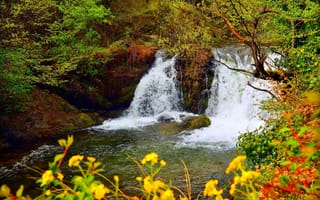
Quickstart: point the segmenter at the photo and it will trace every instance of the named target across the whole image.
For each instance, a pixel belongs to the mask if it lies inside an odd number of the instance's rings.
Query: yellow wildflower
[[[241,169],[243,165],[243,163],[246,158],[246,156],[238,156],[232,160],[226,170],[226,174],[228,174],[232,171]]]
[[[211,180],[207,182],[205,186],[204,195],[207,196],[211,197],[216,196],[220,196],[223,192],[222,188],[221,190],[217,190],[216,186],[218,185],[218,180]]]
[[[47,185],[47,184],[51,183],[54,179],[54,178],[53,174],[51,170],[47,170],[42,174],[41,183],[42,183],[41,186]]]
[[[237,175],[234,177],[234,184],[236,185],[240,183],[240,181],[241,177]]]
[[[143,186],[144,190],[148,193],[151,193],[153,190],[151,178],[150,176],[146,176],[144,179],[144,183]]]
[[[180,200],[188,200],[188,198],[184,197],[180,197]]]
[[[63,174],[59,172],[57,175],[57,177],[61,182],[63,180],[64,176]]]
[[[173,191],[169,189],[166,190],[166,191],[161,194],[160,199],[161,200],[174,200],[175,199]]]
[[[96,160],[96,158],[92,157],[87,157],[87,160],[91,163],[95,162]]]
[[[230,191],[229,191],[232,196],[234,196],[236,188],[236,183],[232,183],[234,184],[231,184],[230,189]]]
[[[92,192],[95,198],[96,199],[100,200],[100,199],[104,198],[106,194],[110,193],[110,191],[107,187],[100,183],[101,184],[95,185],[95,186],[91,188],[91,192]]]
[[[140,182],[142,181],[142,177],[138,176],[140,177],[136,177],[136,179],[139,183]]]
[[[142,164],[146,164],[147,162],[151,162],[151,165],[153,165],[157,163],[158,161],[158,155],[155,153],[150,153],[146,155],[141,161]]]
[[[241,178],[240,176],[240,185],[244,185],[250,181],[259,177],[260,175],[260,173],[255,171],[244,171],[242,174]]]
[[[83,160],[83,156],[79,155],[75,155],[73,156],[69,159],[68,166],[70,167],[75,166],[73,167],[78,167],[81,160]]]
[[[45,195],[48,196],[51,194],[51,190],[46,190]]]
[[[119,182],[119,176],[115,175],[114,178],[115,182]]]
[[[148,193],[154,193],[158,191],[159,189],[164,187],[165,185],[162,181],[158,180],[153,181],[150,176],[146,176],[144,179],[144,183],[143,186],[144,190]]]
[[[162,160],[161,159],[160,164],[162,167],[166,166],[166,161]]]

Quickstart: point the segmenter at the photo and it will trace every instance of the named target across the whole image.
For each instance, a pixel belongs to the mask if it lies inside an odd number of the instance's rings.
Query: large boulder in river
[[[185,119],[182,123],[182,125],[185,130],[189,130],[198,129],[203,127],[207,127],[210,126],[211,122],[209,118],[205,115],[202,115],[192,118]]]
[[[24,111],[5,115],[0,115],[0,150],[13,146],[22,144],[39,142],[42,139],[47,138],[54,138],[62,136],[64,133],[91,126],[97,123],[97,115],[82,112],[71,105],[65,100],[59,96],[47,90],[41,89],[35,87],[30,96],[26,101],[23,107]]]
[[[200,116],[189,116],[182,118],[182,121],[180,122],[173,121],[165,123],[162,123],[155,125],[155,127],[160,133],[170,135],[178,134],[180,132],[190,130],[199,129],[201,128],[210,126],[211,122],[209,118],[207,116],[203,115],[198,115]]]

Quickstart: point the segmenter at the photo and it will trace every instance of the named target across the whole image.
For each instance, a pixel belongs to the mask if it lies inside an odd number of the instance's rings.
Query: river
[[[267,114],[259,109],[260,102],[270,97],[266,93],[255,90],[247,85],[248,81],[258,87],[265,88],[271,87],[266,81],[258,80],[248,75],[230,70],[220,63],[225,63],[234,68],[250,69],[252,60],[247,49],[224,48],[214,50],[215,59],[221,61],[212,63],[212,68],[215,72],[215,77],[210,89],[211,95],[206,113],[211,119],[210,127],[181,132],[177,134],[169,134],[162,127],[159,119],[164,117],[169,120],[178,122],[187,116],[195,116],[182,110],[181,91],[176,77],[175,58],[165,58],[162,52],[158,52],[153,66],[150,70],[141,80],[135,92],[134,98],[129,108],[118,118],[105,121],[103,124],[73,133],[75,141],[68,155],[79,154],[96,157],[101,163],[105,170],[104,174],[111,179],[115,174],[120,176],[120,187],[129,194],[137,193],[133,188],[139,185],[134,177],[141,176],[139,169],[129,156],[140,161],[146,153],[153,152],[159,153],[159,158],[167,161],[167,165],[162,171],[159,176],[167,182],[171,180],[173,184],[184,190],[185,186],[184,168],[181,161],[185,162],[190,172],[193,194],[195,195],[202,191],[206,182],[211,179],[220,179],[220,188],[227,184],[229,177],[223,172],[234,155],[238,134],[256,129],[264,125],[262,118],[266,118]],[[15,164],[0,168],[0,184],[6,183],[14,188],[18,188],[20,183],[24,183],[26,187],[25,191],[35,195],[40,190],[34,183],[33,177],[40,176],[19,164]],[[30,151],[25,152],[23,158],[18,162],[30,167],[38,167],[45,169],[56,153],[61,153],[62,150],[56,142],[50,142]],[[62,167],[69,178],[73,172],[64,164]]]

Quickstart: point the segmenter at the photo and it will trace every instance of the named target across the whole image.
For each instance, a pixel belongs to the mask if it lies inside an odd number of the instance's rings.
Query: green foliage
[[[208,16],[203,14],[200,7],[195,6],[181,0],[176,0],[172,1],[161,1],[161,5],[158,13],[160,20],[160,27],[159,40],[158,42],[159,46],[165,48],[169,54],[178,54],[179,57],[183,57],[195,59],[200,51],[204,49],[206,50],[210,49],[217,44],[217,40],[214,36],[214,29],[212,25],[212,19]]]
[[[90,26],[91,27],[92,27],[96,24],[103,23],[110,23],[112,15],[110,9],[105,8],[101,3],[101,0],[81,0],[77,1],[68,0],[64,1],[63,2],[63,3],[59,5],[59,9],[63,14],[63,24],[66,26],[72,26],[75,32],[77,32],[83,30],[88,30]]]
[[[31,75],[31,71],[24,65],[25,59],[26,59],[25,52],[16,50],[8,50],[0,47],[0,66],[1,64],[0,73],[0,102],[1,106],[0,110],[5,113],[19,112],[23,111],[23,105],[22,101],[27,98],[32,88],[32,83],[30,79]]]
[[[269,164],[276,160],[278,156],[274,146],[272,145],[272,141],[279,138],[280,140],[284,140],[286,136],[272,134],[274,133],[273,132],[267,129],[265,130],[245,133],[239,136],[237,146],[237,150],[238,150],[240,154],[245,154],[247,157],[252,167],[256,166],[260,166],[264,164]]]
[[[1,16],[0,20],[1,24],[0,30],[1,29],[0,35],[1,37],[0,44],[2,44],[10,47],[14,46],[15,47],[30,48],[35,43],[43,44],[43,36],[49,34],[48,29],[49,25],[55,21],[58,17],[56,1],[48,0],[33,1],[27,0],[22,0],[18,2],[10,4],[2,4],[0,8],[1,10]]]
[[[91,75],[95,75],[98,73],[94,65],[95,63],[92,51],[102,49],[98,47],[101,37],[100,33],[97,32],[97,26],[110,23],[112,18],[111,10],[102,5],[101,0],[79,1],[65,1],[43,0],[36,1],[22,0],[18,2],[7,3],[1,3],[1,16],[0,21],[2,25],[0,33],[1,39],[0,43],[9,48],[23,49],[25,54],[25,59],[19,58],[21,65],[27,70],[33,73],[33,77],[28,79],[37,84],[59,87],[68,81],[67,77],[70,73],[75,71],[79,74],[83,73],[84,76]],[[18,68],[18,66],[9,65],[12,68]]]

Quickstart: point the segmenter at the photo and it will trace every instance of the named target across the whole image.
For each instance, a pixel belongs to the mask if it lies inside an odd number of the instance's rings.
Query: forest
[[[320,0],[314,0],[36,0],[0,0],[0,157],[0,167],[9,163],[10,153],[29,145],[33,146],[57,139],[62,151],[51,158],[47,169],[34,169],[40,175],[35,181],[40,189],[36,197],[29,193],[22,183],[12,187],[5,179],[0,178],[0,197],[6,199],[151,199],[261,199],[320,199],[320,75]],[[163,180],[159,174],[167,165],[166,158],[161,159],[156,152],[146,153],[142,159],[130,158],[141,172],[141,176],[136,176],[135,194],[128,194],[121,189],[123,179],[117,175],[108,178],[102,173],[104,165],[93,155],[83,155],[68,153],[77,139],[68,133],[99,124],[107,119],[116,117],[130,106],[138,83],[151,67],[157,51],[162,50],[167,57],[175,57],[177,64],[177,78],[180,82],[182,110],[203,116],[208,105],[207,85],[213,83],[215,75],[210,68],[212,61],[220,62],[212,48],[239,47],[246,48],[252,58],[251,69],[244,69],[221,62],[225,69],[271,83],[273,88],[265,89],[250,83],[243,83],[258,92],[263,92],[271,97],[261,103],[261,109],[269,113],[262,128],[242,133],[237,139],[234,156],[224,172],[230,175],[228,183],[221,185],[217,177],[204,182],[203,190],[194,194],[191,190],[191,178],[187,165],[183,162],[185,189],[180,189],[167,180]],[[268,67],[267,56],[272,53],[282,58],[272,62],[273,67]],[[64,174],[64,168],[74,169],[74,175]]]

